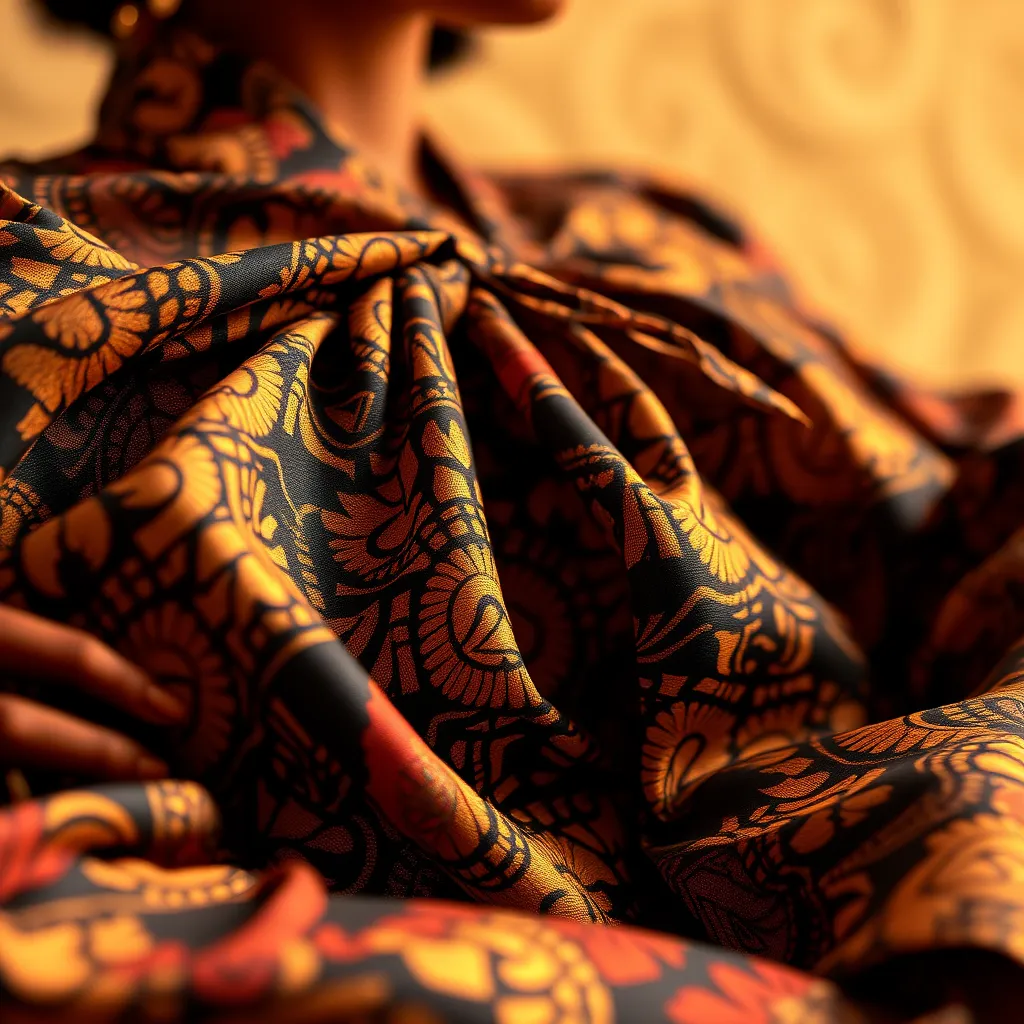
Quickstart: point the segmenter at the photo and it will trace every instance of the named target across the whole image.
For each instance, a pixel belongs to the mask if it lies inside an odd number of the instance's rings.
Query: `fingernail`
[[[168,722],[179,722],[185,719],[188,710],[185,702],[154,685],[150,684],[146,690],[146,698],[149,706],[154,715]]]
[[[136,767],[138,778],[144,780],[151,780],[167,778],[169,773],[168,767],[165,763],[158,759],[149,755],[142,755],[136,763]]]

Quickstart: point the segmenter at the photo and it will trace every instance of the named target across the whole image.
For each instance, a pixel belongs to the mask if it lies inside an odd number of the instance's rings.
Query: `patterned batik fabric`
[[[946,953],[980,950],[1002,965],[1024,960],[1024,433],[1012,396],[926,394],[865,363],[795,298],[762,248],[726,218],[665,181],[600,175],[490,177],[461,171],[425,142],[423,164],[444,204],[430,205],[396,189],[269,72],[182,34],[115,78],[94,144],[58,161],[0,166],[0,599],[96,633],[189,703],[189,723],[169,736],[86,706],[168,758],[181,782],[85,789],[82,780],[29,779],[45,797],[0,811],[0,985],[13,1013],[83,1019],[535,1022],[857,1020],[859,1012],[832,987],[905,962],[942,958],[927,998],[936,1003],[985,973]]]

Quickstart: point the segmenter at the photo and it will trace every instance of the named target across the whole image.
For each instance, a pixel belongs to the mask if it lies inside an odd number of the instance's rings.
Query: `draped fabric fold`
[[[464,171],[424,143],[442,208],[395,189],[270,73],[182,33],[118,76],[93,145],[43,165],[0,164],[0,599],[93,631],[189,703],[189,722],[172,738],[117,721],[171,762],[181,781],[82,789],[82,780],[30,779],[40,798],[0,810],[0,987],[18,1015],[269,1020],[723,1021],[868,1019],[836,986],[905,957],[980,949],[1002,964],[1024,963],[1023,439],[1008,395],[957,399],[921,393],[869,367],[794,297],[759,245],[701,202],[661,182],[606,175],[489,177]],[[951,971],[935,1002],[972,983]]]

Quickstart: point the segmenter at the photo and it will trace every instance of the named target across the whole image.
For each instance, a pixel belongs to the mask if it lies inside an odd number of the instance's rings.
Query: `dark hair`
[[[64,24],[80,26],[107,37],[111,36],[111,27],[114,15],[123,0],[90,0],[86,2],[79,0],[36,0],[52,19]],[[462,61],[472,51],[472,38],[466,31],[438,26],[434,30],[431,40],[428,64],[432,72],[444,70]]]

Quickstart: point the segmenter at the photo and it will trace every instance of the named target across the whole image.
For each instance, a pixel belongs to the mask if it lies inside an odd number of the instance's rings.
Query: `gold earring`
[[[115,38],[123,40],[129,38],[137,30],[140,12],[135,3],[124,3],[115,10],[111,24],[111,31]]]
[[[141,15],[138,3],[128,2],[119,6],[114,13],[111,27],[113,35],[118,39],[126,39],[132,36],[138,29]],[[146,8],[149,15],[156,20],[165,20],[176,14],[181,5],[181,0],[146,0]]]

